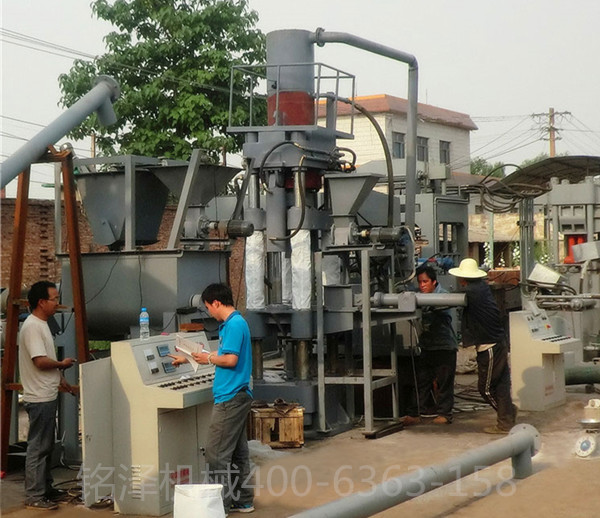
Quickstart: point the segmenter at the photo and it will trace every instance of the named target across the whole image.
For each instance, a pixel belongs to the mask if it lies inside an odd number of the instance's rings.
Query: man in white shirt
[[[55,284],[48,281],[41,281],[34,284],[29,292],[28,297],[31,313],[22,325],[19,335],[19,368],[23,391],[24,406],[28,414],[29,422],[25,468],[25,506],[31,509],[50,510],[59,508],[54,501],[63,494],[52,486],[53,480],[51,473],[51,458],[54,444],[57,403],[59,389],[73,394],[73,388],[65,380],[61,371],[72,366],[76,359],[68,358],[57,362],[53,338],[48,325],[48,318],[55,314],[59,301],[59,296]]]

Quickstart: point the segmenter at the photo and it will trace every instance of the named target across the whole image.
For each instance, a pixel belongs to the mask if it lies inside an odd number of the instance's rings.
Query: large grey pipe
[[[469,475],[484,467],[490,466],[511,457],[515,479],[521,479],[531,475],[533,470],[531,457],[536,454],[540,446],[540,435],[532,425],[521,424],[514,427],[508,436],[467,452],[442,464],[429,466],[383,482],[367,492],[359,492],[295,515],[291,518],[362,518],[371,516],[420,495]]]
[[[396,306],[401,307],[402,303],[410,296],[410,300],[414,298],[416,306],[420,307],[427,306],[442,307],[449,306],[447,307],[466,306],[466,293],[416,293],[412,292],[392,293],[386,293],[376,292],[371,299],[372,306]]]
[[[412,232],[414,229],[416,204],[417,182],[416,167],[417,163],[416,156],[418,97],[418,63],[415,56],[347,33],[337,32],[326,32],[323,28],[318,28],[313,35],[315,44],[322,46],[326,43],[342,43],[405,63],[409,65],[408,88],[407,138],[406,157],[406,182],[405,205],[405,224]]]
[[[49,146],[54,144],[82,122],[91,114],[96,111],[101,124],[107,126],[115,123],[117,119],[112,104],[120,97],[120,87],[114,79],[108,76],[99,76],[94,87],[78,101],[26,143],[0,165],[1,188],[3,188],[24,170],[43,156]]]
[[[565,385],[592,384],[600,383],[600,365],[592,364],[582,365],[568,368],[565,368]]]

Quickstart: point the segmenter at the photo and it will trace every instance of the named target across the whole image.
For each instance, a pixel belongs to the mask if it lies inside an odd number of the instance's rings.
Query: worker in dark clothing
[[[485,433],[506,434],[515,425],[517,407],[512,403],[510,373],[508,358],[508,347],[505,330],[495,300],[487,283],[483,280],[487,273],[479,269],[475,260],[468,258],[461,261],[459,267],[450,269],[449,273],[457,277],[466,294],[466,306],[463,311],[461,329],[464,346],[474,345],[477,353],[478,377],[478,386],[480,394],[497,412],[497,425],[484,428]]]
[[[418,405],[420,416],[407,416],[404,420],[405,425],[417,424],[424,415],[428,401],[433,400],[431,396],[435,379],[437,387],[433,409],[434,415],[433,424],[449,424],[453,421],[452,413],[454,401],[454,383],[456,367],[456,359],[458,347],[456,336],[452,327],[452,316],[449,308],[426,306],[422,308],[421,327],[418,344],[421,352],[418,359],[416,372]],[[433,267],[426,265],[417,269],[417,279],[420,293],[447,293],[437,282],[437,274]]]

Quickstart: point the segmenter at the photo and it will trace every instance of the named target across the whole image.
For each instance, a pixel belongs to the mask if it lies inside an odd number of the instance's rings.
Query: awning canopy
[[[600,157],[592,156],[562,156],[550,158],[534,163],[512,173],[501,180],[502,183],[509,186],[513,183],[544,187],[549,187],[550,178],[556,177],[560,180],[567,179],[573,182],[580,182],[587,176],[591,176],[600,175]]]

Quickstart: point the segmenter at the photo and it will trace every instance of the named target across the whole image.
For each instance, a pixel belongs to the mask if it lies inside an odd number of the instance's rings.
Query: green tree
[[[504,176],[504,164],[501,162],[497,162],[493,164],[487,162],[484,158],[480,157],[476,157],[471,159],[470,168],[470,173],[474,175],[489,176],[501,178]]]
[[[61,105],[69,107],[91,88],[94,78],[100,74],[111,75],[120,83],[122,97],[114,104],[119,122],[108,128],[101,127],[94,115],[69,134],[76,139],[95,133],[97,146],[101,154],[127,153],[187,160],[193,148],[204,148],[215,159],[221,151],[237,151],[242,141],[226,134],[225,129],[228,124],[231,66],[261,63],[265,61],[265,37],[255,26],[258,19],[257,13],[249,9],[247,0],[94,0],[91,5],[94,16],[112,23],[115,29],[104,38],[108,52],[92,62],[77,60],[68,73],[59,77],[62,92]],[[240,79],[234,86],[235,95],[233,125],[244,125],[247,118],[246,108],[250,85]]]
[[[524,160],[520,165],[521,168],[524,168],[535,163],[542,161],[550,157],[549,156],[548,154],[542,152],[533,158]]]

